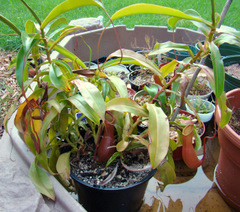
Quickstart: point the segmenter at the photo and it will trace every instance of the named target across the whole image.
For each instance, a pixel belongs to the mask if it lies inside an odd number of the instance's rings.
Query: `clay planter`
[[[229,91],[240,87],[240,79],[238,79],[238,78],[231,75],[225,71],[225,84],[224,88],[225,92],[227,92]],[[224,64],[225,68],[228,66],[235,64],[240,64],[240,55],[231,55],[233,56],[228,56],[224,58],[223,59]]]
[[[221,195],[230,205],[240,211],[240,183],[239,179],[240,173],[240,136],[234,131],[232,129],[228,124],[222,130],[219,126],[218,135],[219,142],[221,147],[220,152],[218,164],[216,168],[215,175],[215,179],[218,189],[218,190]],[[240,103],[239,99],[240,93],[240,88],[231,91],[227,93],[227,97],[229,102],[232,108],[240,108]],[[218,125],[220,120],[220,111],[217,105],[216,116],[216,120]]]
[[[78,199],[80,204],[82,204],[85,209],[90,212],[93,211],[115,212],[126,211],[130,212],[133,211],[138,211],[142,205],[143,199],[148,182],[151,178],[156,172],[156,169],[150,172],[146,178],[137,183],[133,185],[120,188],[104,188],[93,186],[82,181],[78,178],[71,172],[71,176],[74,180],[78,195]]]

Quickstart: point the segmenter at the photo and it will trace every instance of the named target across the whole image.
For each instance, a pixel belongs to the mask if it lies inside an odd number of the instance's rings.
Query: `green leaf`
[[[33,16],[41,26],[41,21],[34,11],[33,10],[24,0],[19,0],[24,4],[25,8],[26,6],[27,8],[31,13]]]
[[[192,57],[194,56],[193,52],[191,50],[188,45],[179,43],[175,43],[170,41],[166,41],[168,42],[160,43],[155,44],[154,48],[155,49],[148,54],[151,55],[156,55],[160,54],[165,53],[171,50],[184,51],[188,52]]]
[[[68,98],[68,102],[69,101],[82,113],[92,121],[96,124],[99,125],[100,123],[100,119],[98,115],[93,109],[94,108],[90,107],[83,97],[81,95],[77,94],[77,95],[72,96]]]
[[[118,50],[109,55],[109,59],[111,57],[121,57],[130,58],[136,60],[141,66],[145,67],[150,70],[158,76],[160,76],[162,79],[163,77],[160,71],[159,70],[158,66],[151,60],[147,58],[143,55],[135,52],[131,50],[123,49],[120,50]]]
[[[162,187],[160,186],[162,192],[164,188],[164,187],[169,184],[172,184],[173,183],[175,178],[176,178],[176,174],[174,169],[171,164],[167,161],[165,162],[157,168],[157,169],[159,173],[160,178],[159,180],[164,183],[164,186]]]
[[[85,64],[74,54],[65,48],[59,45],[57,45],[52,48],[64,56],[70,59],[71,59],[81,66],[81,67],[85,69],[87,68]],[[52,45],[54,41],[52,40],[48,40],[48,46],[51,46]]]
[[[36,33],[37,31],[37,30],[33,21],[29,20],[27,20],[27,22],[25,24],[25,31],[28,33]]]
[[[67,25],[68,23],[66,18],[64,17],[59,17],[59,18],[51,22],[45,27],[45,32],[47,36],[50,32],[51,32],[58,28],[59,26],[63,25]]]
[[[50,52],[57,44],[58,43],[65,37],[69,34],[73,32],[77,31],[81,29],[83,29],[83,27],[78,26],[75,26],[68,28],[63,31],[60,35],[53,43],[49,49]]]
[[[219,98],[222,94],[224,91],[225,73],[224,67],[221,54],[220,53],[218,47],[213,43],[215,42],[211,42],[209,45],[209,46],[211,53],[211,57],[214,73],[214,79],[215,83],[214,92],[216,96],[216,98]]]
[[[203,23],[195,21],[192,21],[192,22],[198,29],[199,30],[207,37],[210,32],[210,27]],[[186,14],[194,16],[200,18],[202,18],[198,12],[192,9],[188,9],[190,10],[185,11]]]
[[[44,137],[45,137],[47,133],[47,129],[49,128],[50,124],[53,120],[58,114],[57,110],[53,107],[51,107],[47,114],[45,116],[43,121],[41,130],[39,134],[39,137],[41,141],[44,141]]]
[[[169,74],[173,72],[174,72],[175,69],[178,64],[179,63],[175,60],[172,60],[172,61],[161,67],[160,70],[162,72],[164,77],[165,77]]]
[[[66,91],[66,92],[70,91],[70,84],[68,80],[63,74],[64,68],[61,66],[56,65],[58,64],[52,63],[49,68],[49,77],[51,81],[51,82],[54,86],[60,90]]]
[[[49,159],[49,167],[53,172],[57,172],[56,165],[58,158],[60,154],[60,152],[58,146],[54,146],[51,150],[51,153]]]
[[[39,192],[43,194],[53,200],[55,200],[55,196],[52,184],[48,176],[36,163],[36,158],[31,165],[29,172],[29,176],[32,181]]]
[[[46,25],[60,15],[71,10],[81,7],[86,6],[96,6],[100,8],[104,9],[103,5],[100,1],[94,0],[83,0],[79,1],[73,0],[67,0],[63,2],[55,7],[48,15],[43,22],[41,26],[41,29],[44,29]]]
[[[71,67],[68,65],[69,64],[61,60],[53,60],[55,61],[51,61],[61,68],[61,71],[64,76],[65,77],[69,80],[72,79],[73,75],[73,73]]]
[[[9,133],[8,130],[8,129],[7,125],[8,121],[12,115],[15,111],[17,107],[17,105],[15,101],[8,111],[4,118],[4,129],[5,129],[7,133]]]
[[[70,175],[70,162],[69,157],[70,159],[70,153],[72,152],[66,152],[68,153],[64,153],[60,155],[57,161],[56,167],[57,171],[63,179],[68,180]]]
[[[125,82],[118,77],[116,76],[110,76],[107,78],[109,78],[116,88],[120,96],[120,97],[124,97],[128,98],[129,97],[128,94],[127,88]]]
[[[169,123],[167,117],[160,107],[157,107],[153,104],[148,104],[147,102],[147,108],[149,112],[149,125],[150,143],[148,149],[150,157],[150,161],[152,166],[152,168],[157,168],[160,163],[165,157],[168,151],[169,143]]]
[[[21,31],[9,20],[0,14],[0,21],[1,21],[5,24],[7,25],[20,36],[21,36]]]
[[[106,110],[112,110],[122,112],[129,112],[134,114],[138,116],[146,117],[148,116],[148,112],[144,107],[140,106],[134,101],[133,100],[128,98],[124,98],[120,97],[121,98],[115,98],[106,103]]]
[[[18,83],[20,87],[22,87],[24,80],[25,82],[28,78],[27,67],[26,68],[27,59],[33,47],[37,46],[36,45],[40,40],[40,36],[41,35],[37,34],[33,37],[29,37],[27,33],[26,32],[22,32],[22,42],[23,44],[21,48],[18,53],[17,57],[16,70],[16,78]]]
[[[219,125],[220,128],[222,128],[227,124],[228,124],[229,121],[231,117],[232,113],[232,111],[228,108],[226,104],[227,100],[226,94],[224,93],[223,92],[221,96],[217,98],[217,103],[220,108],[221,112],[221,119]]]
[[[126,16],[141,14],[154,14],[172,16],[181,19],[193,20],[205,23],[209,25],[211,24],[203,19],[192,16],[189,15],[179,10],[168,7],[161,6],[152,4],[148,4],[140,3],[138,4],[134,4],[121,9],[114,13],[111,18],[112,21]]]
[[[180,19],[181,18],[171,17],[168,19],[168,25],[174,29],[176,24]]]
[[[107,95],[108,95],[110,88],[109,84],[108,83],[105,79],[101,78],[102,79],[99,79],[100,84],[101,82],[102,94],[105,101]]]
[[[81,94],[85,100],[93,109],[99,116],[101,120],[104,120],[105,118],[105,103],[103,97],[97,87],[93,84],[88,82],[83,81],[76,79],[78,80],[73,80],[72,83],[74,83],[77,87]]]
[[[121,140],[121,141],[117,143],[116,148],[118,152],[123,152],[128,146],[129,142],[125,141],[126,140]]]

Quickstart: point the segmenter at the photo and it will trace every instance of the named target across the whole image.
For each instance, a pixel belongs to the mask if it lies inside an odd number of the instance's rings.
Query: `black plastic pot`
[[[142,205],[143,199],[148,182],[151,178],[156,172],[156,168],[148,174],[148,176],[139,182],[133,185],[121,188],[104,188],[93,186],[82,181],[78,178],[75,174],[71,173],[71,176],[74,180],[78,195],[78,200],[88,212],[94,211],[94,212],[98,211],[111,212],[125,212],[138,211]]]
[[[166,56],[170,58],[179,60],[180,61],[184,60],[186,58],[191,56],[188,52],[184,51],[182,51],[172,50],[168,52],[167,51]],[[195,56],[197,54],[198,50],[195,46],[189,45],[188,45],[191,50]],[[175,54],[176,52],[176,56]]]
[[[150,71],[146,70],[142,71],[142,69],[140,69],[132,72],[128,75],[128,79],[132,89],[136,91],[142,90],[145,85],[148,86],[150,86],[151,83],[155,83],[153,81],[151,82],[152,81],[143,80],[141,81],[141,85],[140,83],[136,84],[134,81],[136,77],[141,76],[143,77],[148,75],[149,74],[151,75],[152,73]]]
[[[234,89],[239,88],[240,88],[240,79],[237,78],[225,72],[225,85],[224,89],[226,93],[227,92]],[[225,67],[233,64],[240,63],[240,55],[232,55],[233,56],[228,56],[224,58],[223,59],[224,65]],[[239,53],[240,54],[240,50]]]
[[[228,57],[226,56],[239,55],[240,53],[240,47],[238,46],[226,43],[225,43],[221,45],[220,44],[219,49],[220,53],[223,58]],[[211,68],[213,67],[212,64],[211,57],[210,59],[210,54],[209,54],[206,59],[205,65],[206,65]],[[197,44],[196,42],[195,47],[199,50],[198,42]],[[203,44],[204,42],[205,41],[200,42]]]

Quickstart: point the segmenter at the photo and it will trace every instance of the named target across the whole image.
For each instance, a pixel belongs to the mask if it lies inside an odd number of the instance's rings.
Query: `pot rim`
[[[105,188],[101,186],[95,185],[90,184],[83,181],[78,178],[72,171],[72,169],[70,175],[70,176],[79,183],[80,183],[86,186],[87,187],[98,190],[110,191],[119,190],[123,190],[130,189],[136,186],[146,182],[147,181],[152,177],[153,177],[157,170],[158,169],[152,169],[145,178],[142,179],[142,180],[135,183],[134,184],[123,187],[109,188]]]
[[[226,136],[231,139],[232,143],[234,143],[239,149],[240,147],[240,135],[239,135],[231,128],[229,124],[228,124],[223,128],[221,128]],[[235,95],[239,96],[240,94],[240,88],[239,88],[232,90],[226,93],[227,98],[231,97],[231,96]],[[216,107],[216,121],[219,126],[219,124],[221,115],[219,106],[217,104]]]

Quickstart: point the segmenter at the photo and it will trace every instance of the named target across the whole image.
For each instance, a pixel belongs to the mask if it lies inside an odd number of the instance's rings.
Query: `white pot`
[[[207,106],[205,107],[210,107],[209,105],[211,105],[211,108],[210,112],[206,113],[198,113],[199,116],[202,122],[206,123],[206,122],[210,121],[213,116],[215,110],[215,106],[212,102],[205,100],[201,102]],[[187,104],[185,104],[186,108],[187,111],[193,114],[194,114],[194,111],[191,110]],[[191,99],[190,101],[194,106],[194,101],[200,101],[197,99]]]

